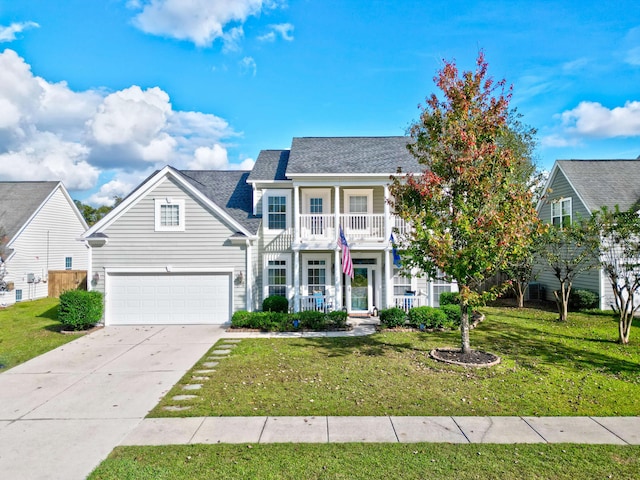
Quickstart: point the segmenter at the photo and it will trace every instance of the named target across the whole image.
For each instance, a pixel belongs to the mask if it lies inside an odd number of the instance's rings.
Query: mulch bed
[[[439,348],[431,351],[430,356],[436,360],[452,364],[473,367],[489,367],[499,364],[501,360],[500,357],[494,354],[477,350],[473,350],[469,353],[463,354],[461,349],[451,348]]]

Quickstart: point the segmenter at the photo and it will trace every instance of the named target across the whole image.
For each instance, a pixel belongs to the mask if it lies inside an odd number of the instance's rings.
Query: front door
[[[357,312],[369,312],[369,307],[371,294],[370,281],[370,267],[364,266],[354,268],[354,277],[351,281],[350,290],[350,310]]]

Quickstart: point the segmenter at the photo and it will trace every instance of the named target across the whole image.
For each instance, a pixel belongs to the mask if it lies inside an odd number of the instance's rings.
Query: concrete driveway
[[[134,429],[159,400],[214,343],[225,335],[222,326],[134,326],[128,327],[107,327],[33,359],[0,375],[0,479],[83,479]]]

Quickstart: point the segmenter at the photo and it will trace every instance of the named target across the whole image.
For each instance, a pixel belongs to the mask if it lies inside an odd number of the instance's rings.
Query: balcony
[[[401,309],[407,312],[412,308],[422,306],[428,306],[428,297],[425,295],[393,295],[393,306]]]
[[[383,214],[340,214],[339,220],[348,242],[356,241],[361,242],[374,241],[383,242],[388,240],[385,234],[385,218]],[[335,226],[335,214],[300,214],[299,223],[300,241],[305,242],[315,242],[336,241],[338,236]],[[393,226],[400,234],[405,234],[409,229],[408,223],[398,217],[392,216]]]

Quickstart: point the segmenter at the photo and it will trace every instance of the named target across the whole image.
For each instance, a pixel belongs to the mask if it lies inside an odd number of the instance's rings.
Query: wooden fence
[[[58,298],[60,294],[66,291],[79,289],[86,290],[87,286],[87,272],[78,270],[57,270],[48,272],[48,296],[51,297]]]

